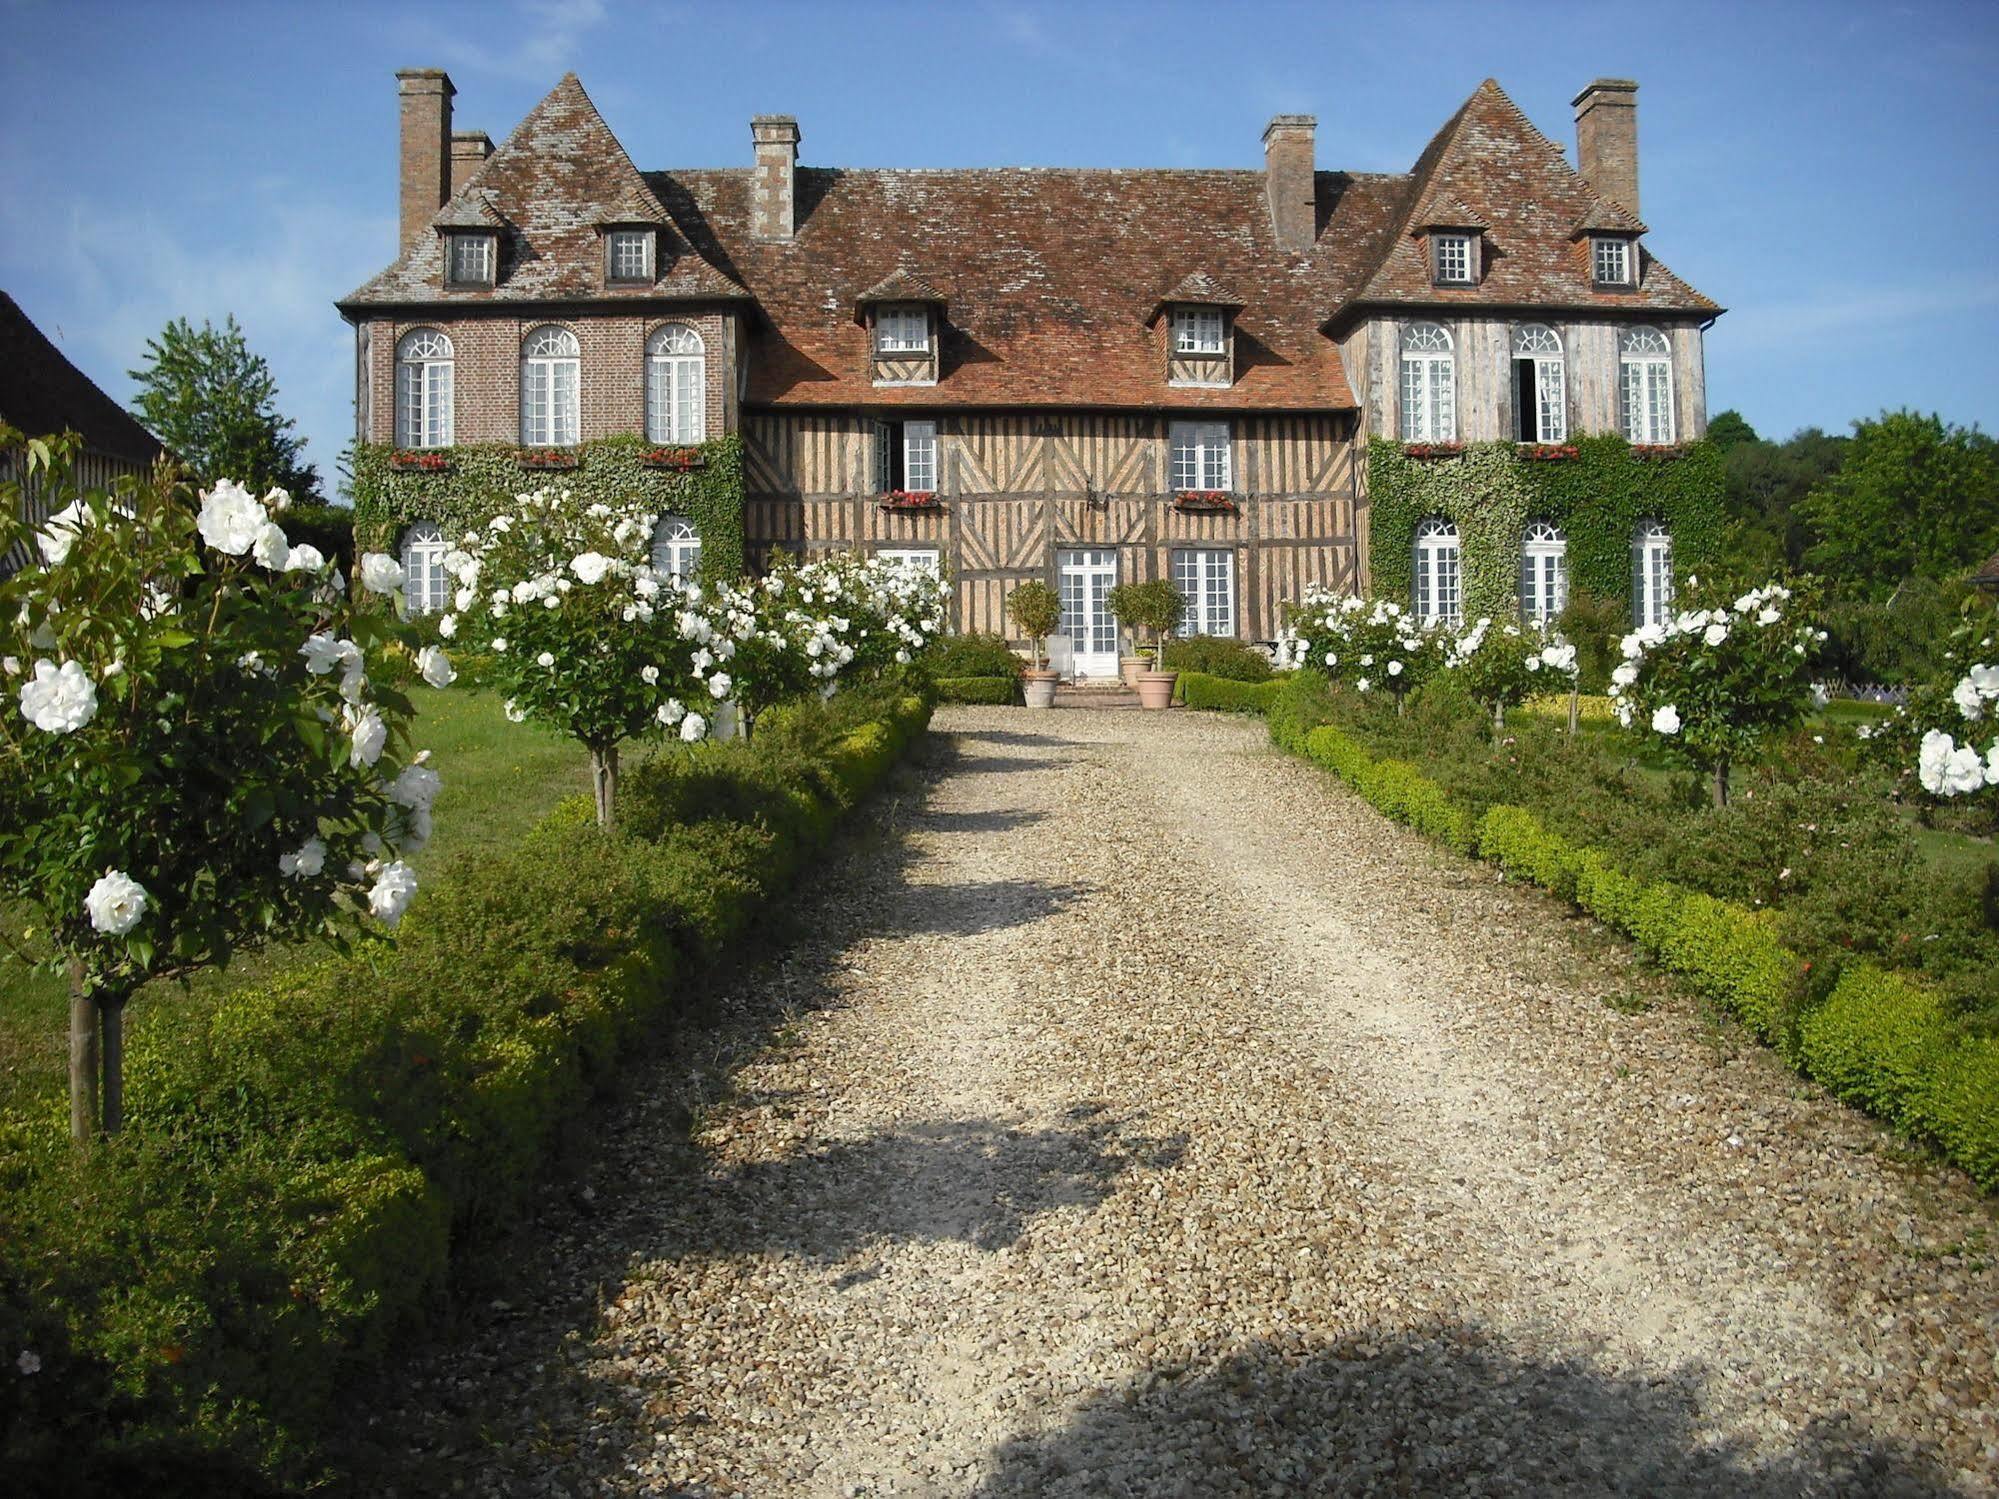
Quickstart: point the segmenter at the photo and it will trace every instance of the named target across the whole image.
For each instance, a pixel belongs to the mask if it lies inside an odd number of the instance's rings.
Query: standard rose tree
[[[1421,624],[1414,615],[1393,600],[1364,598],[1313,585],[1295,607],[1279,646],[1280,665],[1311,670],[1334,682],[1346,682],[1362,693],[1385,690],[1392,694],[1400,714],[1407,695],[1432,677],[1445,661],[1441,630]]]
[[[1576,651],[1572,645],[1540,630],[1482,617],[1448,645],[1444,665],[1474,701],[1491,714],[1495,736],[1504,732],[1506,711],[1536,692],[1568,691],[1576,679]]]
[[[72,488],[73,440],[28,442],[0,428],[21,473],[59,506],[40,528],[23,522],[19,483],[0,485],[0,553],[22,544],[33,560],[0,588],[0,663],[9,700],[0,716],[0,890],[24,926],[0,936],[21,960],[65,971],[71,986],[71,1121],[80,1142],[101,1127],[114,1132],[121,1122],[122,1008],[143,983],[225,965],[235,953],[263,942],[345,934],[366,917],[393,927],[417,888],[405,856],[423,845],[441,782],[422,756],[405,753],[410,701],[367,677],[365,647],[415,638],[389,614],[356,610],[326,558],[285,536],[283,490],[258,497],[225,480],[196,499],[165,470],[107,493]],[[449,681],[449,662],[429,657],[427,679]]]

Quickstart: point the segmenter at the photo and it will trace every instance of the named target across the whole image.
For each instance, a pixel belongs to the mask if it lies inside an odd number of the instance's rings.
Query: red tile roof
[[[1263,171],[1004,169],[917,171],[798,168],[794,240],[765,242],[751,233],[750,168],[638,173],[571,74],[524,121],[437,220],[490,208],[514,225],[496,288],[444,291],[442,249],[429,235],[340,305],[352,317],[379,306],[750,297],[758,339],[746,399],[756,405],[1157,407],[1168,395],[1156,310],[1189,286],[1217,293],[1189,299],[1237,304],[1235,382],[1227,388],[1171,388],[1173,404],[1244,410],[1344,409],[1356,404],[1327,326],[1370,304],[1445,303],[1594,308],[1711,315],[1719,309],[1646,256],[1636,290],[1598,293],[1590,284],[1587,249],[1572,238],[1577,225],[1610,210],[1490,80],[1453,116],[1408,175],[1317,173],[1320,231],[1310,250],[1288,253],[1274,241]],[[947,302],[939,385],[879,388],[871,384],[868,337],[853,311],[884,293]],[[659,281],[637,289],[604,286],[598,228],[646,201],[662,208]],[[1471,288],[1433,288],[1419,235],[1427,225],[1485,229],[1485,280]]]

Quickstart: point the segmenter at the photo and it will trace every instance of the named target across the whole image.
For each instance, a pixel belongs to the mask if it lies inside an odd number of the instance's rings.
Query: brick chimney
[[[1605,197],[1636,216],[1640,213],[1638,171],[1636,102],[1637,82],[1623,79],[1596,79],[1572,100],[1576,118],[1579,170],[1600,197]]]
[[[458,131],[451,134],[451,155],[449,193],[453,198],[493,153],[493,146],[489,136],[483,131]]]
[[[752,201],[753,235],[759,240],[790,241],[796,233],[796,167],[801,133],[795,117],[787,115],[758,115],[751,120],[755,155]]]
[[[1266,161],[1266,191],[1275,237],[1280,248],[1291,251],[1309,250],[1318,235],[1315,170],[1315,116],[1295,114],[1274,115],[1262,136]]]
[[[452,178],[452,100],[455,90],[446,72],[436,69],[398,70],[400,113],[400,246],[406,249],[427,227],[430,220],[449,198]]]

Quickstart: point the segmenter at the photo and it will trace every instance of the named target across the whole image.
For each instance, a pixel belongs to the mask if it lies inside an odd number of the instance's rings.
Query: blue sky
[[[1731,310],[1708,336],[1711,409],[1736,406],[1770,436],[1906,405],[1999,427],[1999,4],[1884,5],[1130,4],[615,4],[610,0],[409,0],[395,5],[0,0],[0,188],[0,282],[87,373],[122,401],[145,340],[171,317],[239,317],[326,474],[351,432],[351,338],[330,304],[392,259],[396,226],[396,67],[445,66],[458,87],[456,124],[502,137],[565,70],[575,69],[640,168],[748,164],[752,113],[795,112],[808,165],[1256,166],[1271,113],[1316,113],[1321,167],[1400,171],[1483,76],[1495,76],[1537,125],[1572,148],[1571,96],[1599,74],[1640,80],[1641,194],[1655,254]]]

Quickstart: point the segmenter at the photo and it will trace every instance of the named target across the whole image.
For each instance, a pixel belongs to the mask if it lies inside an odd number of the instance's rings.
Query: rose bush
[[[1492,715],[1495,732],[1503,731],[1506,710],[1534,695],[1573,688],[1577,672],[1577,654],[1574,646],[1556,636],[1509,621],[1497,623],[1483,616],[1447,645],[1444,666],[1462,684],[1468,696]]]
[[[281,521],[290,499],[278,488],[260,498],[225,480],[196,498],[165,468],[108,492],[75,489],[73,440],[30,440],[0,428],[19,473],[60,504],[40,527],[24,521],[19,480],[0,486],[0,554],[25,543],[33,562],[0,585],[0,668],[9,701],[0,713],[0,892],[24,925],[0,937],[22,961],[67,973],[72,993],[71,1129],[86,1140],[101,1125],[115,1131],[121,1122],[122,1006],[146,982],[226,965],[237,951],[270,941],[347,935],[364,916],[393,927],[417,888],[402,855],[422,847],[441,782],[422,756],[407,753],[408,698],[367,679],[365,648],[412,641],[394,618],[353,607],[334,568],[310,545],[290,546]],[[439,659],[429,679],[449,680],[449,663]]]
[[[1279,666],[1309,669],[1333,682],[1347,682],[1362,693],[1384,689],[1393,695],[1399,713],[1407,694],[1434,676],[1444,665],[1445,644],[1442,630],[1424,624],[1394,600],[1362,598],[1313,585],[1295,606],[1279,644]]]

